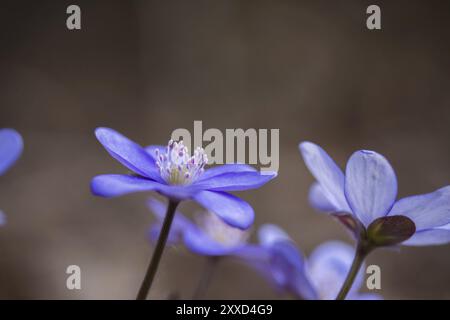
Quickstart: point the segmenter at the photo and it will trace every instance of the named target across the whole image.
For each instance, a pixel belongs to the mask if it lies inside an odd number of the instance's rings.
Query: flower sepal
[[[366,233],[366,240],[371,247],[380,247],[397,245],[409,239],[415,233],[416,229],[415,223],[408,217],[401,215],[397,215],[393,216],[388,216],[379,218],[373,221],[368,227]]]

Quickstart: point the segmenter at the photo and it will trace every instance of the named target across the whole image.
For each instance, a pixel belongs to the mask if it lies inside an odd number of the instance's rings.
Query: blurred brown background
[[[93,197],[89,190],[89,181],[95,174],[120,172],[124,169],[106,153],[94,137],[93,131],[96,126],[110,126],[143,144],[164,144],[174,128],[192,128],[193,120],[202,120],[204,128],[280,128],[280,169],[278,178],[261,189],[239,194],[253,205],[257,213],[257,225],[268,222],[277,223],[287,230],[306,254],[323,241],[334,239],[350,240],[341,226],[330,218],[316,213],[307,204],[307,191],[313,180],[300,158],[297,145],[302,139],[318,142],[343,166],[351,153],[360,148],[373,149],[385,155],[396,169],[399,181],[399,196],[428,192],[449,183],[450,81],[449,41],[450,1],[375,1],[382,8],[382,31],[368,31],[365,25],[367,1],[56,1],[1,1],[0,10],[0,127],[15,127],[25,138],[25,152],[16,166],[0,179],[0,206],[7,214],[8,224],[0,229],[0,298],[77,299],[116,298],[134,298],[152,252],[145,235],[153,217],[145,207],[143,194],[109,200]],[[450,246],[377,251],[368,260],[382,267],[382,294],[387,298],[450,298]],[[151,298],[163,298],[175,291],[189,298],[201,272],[204,261],[180,248],[166,251]],[[221,266],[208,293],[207,298],[276,298],[265,282],[251,271],[232,261]],[[82,291],[67,291],[65,268],[71,264],[80,265],[82,272]],[[66,7],[74,2],[82,9],[82,31],[66,30]]]

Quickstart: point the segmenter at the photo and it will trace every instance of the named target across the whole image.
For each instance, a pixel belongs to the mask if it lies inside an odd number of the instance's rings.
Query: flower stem
[[[179,202],[173,200],[169,200],[167,211],[164,220],[163,225],[161,229],[157,243],[153,253],[152,258],[141,286],[137,296],[136,300],[145,300],[151,287],[155,275],[168,237],[171,226],[175,213],[177,207]]]
[[[192,299],[195,300],[202,298],[206,292],[207,289],[211,281],[213,274],[220,259],[220,258],[216,256],[212,256],[207,259],[205,267],[199,282],[195,291],[193,295]]]
[[[335,300],[345,300],[346,297],[351,288],[356,277],[365,259],[372,249],[370,246],[359,243],[356,250],[354,259],[351,266],[343,285],[340,290]]]

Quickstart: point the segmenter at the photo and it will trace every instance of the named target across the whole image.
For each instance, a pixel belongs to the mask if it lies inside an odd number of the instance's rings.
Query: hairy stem
[[[151,260],[137,296],[136,300],[145,300],[152,285],[162,254],[164,250],[171,226],[175,213],[177,207],[179,202],[173,200],[169,200],[167,211],[164,220],[155,249],[154,250]]]

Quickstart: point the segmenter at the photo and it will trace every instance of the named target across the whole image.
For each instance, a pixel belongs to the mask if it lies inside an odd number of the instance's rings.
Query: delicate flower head
[[[385,157],[373,151],[363,150],[356,151],[350,158],[346,166],[345,174],[322,148],[310,142],[302,142],[299,147],[306,165],[317,181],[311,188],[309,196],[310,203],[318,210],[331,213],[353,231],[357,238],[366,237],[377,246],[392,245],[400,243],[407,245],[423,245],[450,243],[450,185],[431,193],[404,198],[397,201],[397,180],[394,170]]]
[[[267,253],[267,259],[249,260],[250,264],[262,273],[279,291],[288,292],[301,299],[316,300],[316,299],[327,300],[334,299],[339,291],[351,266],[353,257],[355,253],[355,249],[345,243],[337,241],[332,241],[324,243],[315,249],[308,258],[305,258],[285,232],[277,226],[269,224],[262,226],[259,230],[259,237],[260,245]],[[358,274],[347,298],[351,300],[362,299],[381,299],[378,294],[366,294],[358,292],[363,283],[363,267]]]
[[[170,140],[165,152],[161,153],[160,149],[155,149],[156,165],[162,178],[169,184],[174,185],[188,185],[190,184],[203,174],[205,165],[209,162],[203,148],[199,147],[196,148],[193,155],[189,157],[189,152],[187,148],[183,143],[183,141],[178,142]]]
[[[169,234],[169,244],[174,245],[182,243],[191,251],[197,254],[209,256],[228,256],[233,255],[238,256],[246,254],[251,246],[247,242],[250,232],[247,230],[243,230],[231,226],[227,224],[216,215],[206,211],[197,214],[195,221],[188,219],[178,210],[174,219],[172,228]],[[150,229],[150,238],[153,242],[159,237],[159,233],[165,216],[165,204],[154,198],[148,200],[148,206],[158,220]]]
[[[170,141],[167,147],[155,145],[144,148],[114,130],[107,128],[98,128],[95,132],[97,138],[110,155],[126,167],[134,172],[134,174],[112,174],[100,175],[93,178],[91,184],[91,190],[96,195],[104,197],[115,197],[136,192],[155,191],[175,201],[194,200],[207,210],[217,214],[224,222],[241,229],[247,229],[252,225],[254,218],[254,211],[248,203],[227,192],[259,188],[276,176],[276,172],[262,174],[253,168],[243,164],[227,164],[204,170],[208,160],[204,150],[198,147],[191,157],[182,141],[178,142]]]

